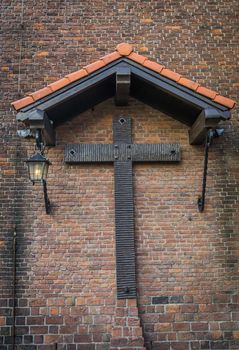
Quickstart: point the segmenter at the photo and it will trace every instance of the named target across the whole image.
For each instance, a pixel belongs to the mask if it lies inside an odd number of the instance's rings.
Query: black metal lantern
[[[35,182],[42,182],[43,186],[45,204],[46,212],[48,215],[50,212],[50,208],[51,208],[49,199],[47,194],[47,190],[46,181],[48,170],[49,165],[51,164],[48,159],[47,159],[39,152],[38,152],[32,156],[27,160],[26,161],[28,167],[29,179],[33,182],[31,183],[35,184]]]
[[[50,164],[49,160],[46,159],[42,154],[38,152],[28,159],[26,162],[28,166],[29,178],[33,183],[41,181],[46,180],[48,171],[48,168]]]

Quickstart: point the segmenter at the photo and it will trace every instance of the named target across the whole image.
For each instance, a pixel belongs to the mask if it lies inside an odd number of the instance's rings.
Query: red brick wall
[[[76,1],[23,1],[23,26],[21,26],[21,1],[2,2],[2,26],[3,49],[0,70],[2,85],[1,120],[0,179],[1,208],[0,219],[0,349],[10,350],[12,326],[12,239],[15,227],[17,234],[17,296],[16,341],[20,350],[45,349],[102,350],[124,346],[131,349],[143,346],[143,335],[146,348],[155,350],[234,349],[239,347],[238,312],[238,124],[235,110],[223,137],[215,141],[210,151],[205,213],[199,213],[196,204],[201,187],[203,164],[203,146],[190,146],[188,142],[188,127],[131,98],[129,108],[114,107],[112,99],[57,128],[57,146],[49,150],[48,155],[52,163],[49,173],[48,190],[54,213],[48,217],[44,212],[43,193],[38,185],[32,186],[28,181],[24,159],[34,152],[33,140],[23,140],[16,137],[15,113],[10,109],[10,103],[23,95],[42,87],[114,50],[119,42],[126,41],[134,44],[135,50],[220,93],[237,100],[236,51],[238,40],[236,35],[237,1],[183,1],[107,2],[95,1],[87,3]],[[135,228],[137,260],[138,309],[135,302],[115,302],[114,213],[113,169],[111,165],[88,165],[66,166],[63,161],[64,143],[74,142],[111,143],[112,139],[112,116],[121,114],[130,115],[133,120],[133,141],[139,143],[179,142],[182,148],[182,160],[180,164],[169,165],[155,164],[138,164],[134,166]],[[20,76],[19,80],[20,39],[22,38]]]

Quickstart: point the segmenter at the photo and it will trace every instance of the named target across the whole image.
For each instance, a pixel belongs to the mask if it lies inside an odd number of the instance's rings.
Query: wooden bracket
[[[42,110],[38,109],[35,109],[27,113],[27,119],[25,119],[25,117],[23,122],[29,126],[31,130],[36,129],[41,129],[42,131],[42,135],[44,143],[47,146],[55,146],[55,130],[54,130],[51,122],[48,117],[46,112]],[[23,119],[21,115],[18,119],[19,120]]]
[[[116,77],[116,87],[115,104],[118,106],[123,106],[128,105],[129,96],[130,90],[130,82],[131,78],[130,74],[130,68],[122,66],[122,67],[117,68]]]
[[[201,112],[192,126],[189,131],[189,143],[192,145],[198,145],[203,143],[204,142],[207,135],[208,130],[217,128],[220,121],[225,119],[220,113],[218,110],[211,108],[207,108],[209,109],[205,109]]]

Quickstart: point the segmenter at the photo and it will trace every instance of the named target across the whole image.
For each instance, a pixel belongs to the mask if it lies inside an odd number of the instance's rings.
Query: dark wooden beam
[[[130,67],[126,67],[122,66],[124,67],[118,67],[116,73],[116,85],[115,104],[118,106],[123,106],[128,105],[129,96],[130,92],[130,79],[131,81],[130,72]]]
[[[38,109],[35,109],[28,114],[28,119],[27,123],[29,124],[31,130],[32,129],[41,129],[44,143],[47,146],[55,146],[55,130],[54,130],[51,122],[48,117],[46,112],[42,110]]]
[[[189,131],[189,143],[192,145],[197,145],[202,144],[205,140],[207,133],[208,129],[215,129],[217,128],[220,121],[225,119],[224,118],[218,110],[209,108],[205,109],[201,112]]]

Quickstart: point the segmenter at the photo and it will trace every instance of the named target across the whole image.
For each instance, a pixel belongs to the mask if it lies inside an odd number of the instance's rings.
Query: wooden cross
[[[117,299],[136,298],[136,283],[135,260],[134,227],[133,185],[132,168],[132,162],[138,161],[145,162],[175,162],[180,161],[180,149],[178,144],[132,144],[131,133],[131,117],[119,117],[113,119],[113,138],[114,144],[70,144],[65,146],[65,163],[100,162],[114,162],[115,186],[115,226],[116,248],[117,287]]]

